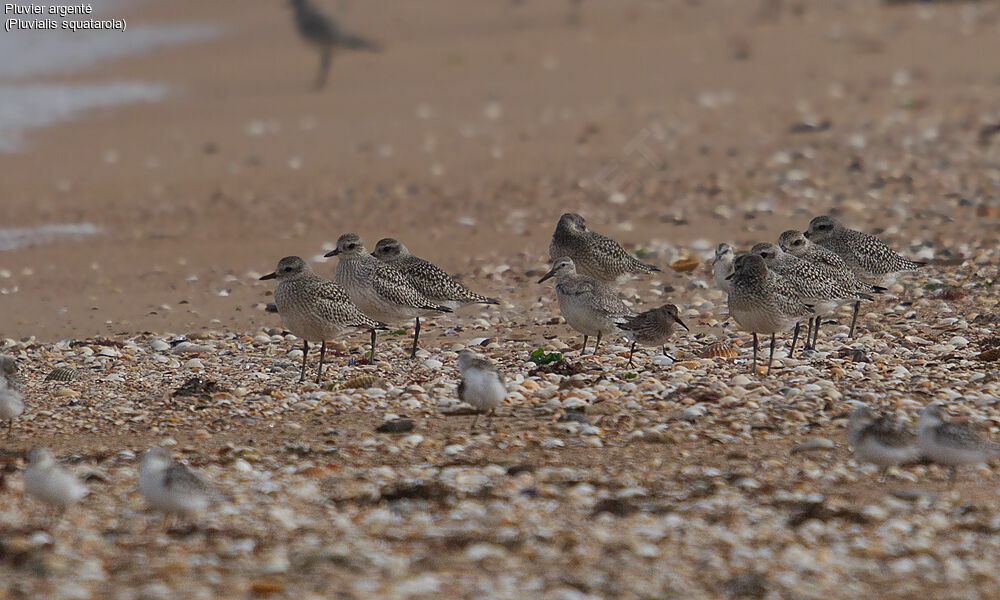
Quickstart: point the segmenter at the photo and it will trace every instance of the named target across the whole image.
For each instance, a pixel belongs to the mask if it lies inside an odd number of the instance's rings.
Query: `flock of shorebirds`
[[[885,291],[900,275],[920,268],[922,263],[907,260],[873,236],[846,228],[830,215],[813,218],[805,232],[785,231],[776,243],[756,243],[748,253],[737,255],[729,244],[719,244],[713,264],[714,281],[728,294],[729,313],[739,326],[754,335],[753,371],[757,373],[758,334],[770,335],[772,358],[776,334],[794,328],[791,356],[802,321],[808,321],[805,344],[815,345],[822,318],[840,304],[854,302],[850,336],[854,334],[859,303]],[[412,255],[402,243],[390,237],[379,241],[371,254],[356,233],[340,235],[335,249],[326,255],[340,258],[332,281],[315,273],[306,261],[296,256],[284,257],[264,280],[277,279],[273,305],[285,328],[303,340],[303,359],[299,381],[304,381],[310,341],[320,345],[320,362],[315,381],[321,383],[326,342],[351,330],[371,331],[371,360],[375,355],[376,332],[401,319],[414,319],[415,327],[411,358],[417,354],[421,317],[450,312],[463,303],[499,304],[498,300],[475,293],[434,264]],[[597,353],[602,337],[620,334],[632,342],[629,364],[636,344],[663,347],[679,326],[687,329],[673,303],[636,314],[617,293],[616,284],[629,277],[661,270],[630,255],[617,241],[588,229],[582,216],[568,212],[560,217],[549,246],[551,268],[538,282],[554,279],[559,308],[567,324],[584,336],[581,355],[590,336],[597,338],[593,350]],[[939,402],[924,408],[915,434],[898,421],[859,404],[849,415],[847,434],[857,460],[886,468],[923,459],[947,466],[953,482],[956,467],[1000,458],[1000,445],[980,437],[969,424],[950,420]],[[204,480],[161,448],[151,448],[141,456],[138,489],[151,508],[169,515],[192,515],[204,509],[215,494]],[[26,493],[62,511],[81,498],[87,488],[57,463],[49,451],[43,448],[30,451],[24,475]],[[466,348],[458,354],[459,397],[490,419],[507,394],[504,378],[493,362]],[[15,358],[0,355],[0,419],[11,421],[25,409]]]

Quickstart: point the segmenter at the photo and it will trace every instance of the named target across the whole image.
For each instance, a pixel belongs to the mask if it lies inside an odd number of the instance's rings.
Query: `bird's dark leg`
[[[790,350],[788,356],[788,357],[792,359],[794,351],[798,335],[800,328],[800,323],[796,322],[793,333],[793,337]]]
[[[632,367],[633,365],[633,355],[636,344],[635,340],[634,342],[633,340],[630,350],[628,362],[628,367]]]
[[[954,487],[956,479],[957,467],[953,466],[949,466],[949,487]]]
[[[813,334],[812,348],[816,349],[818,342],[818,332],[820,327],[821,321],[821,317],[819,316],[814,317],[815,322]]]
[[[315,86],[316,91],[322,90],[325,86],[332,59],[333,49],[331,45],[324,45],[320,51],[320,58],[319,69]]]
[[[856,322],[860,306],[860,301],[856,301],[853,310],[853,314],[850,329],[849,337],[852,338],[854,337]]]
[[[477,413],[474,417],[473,421],[470,428],[470,431],[474,431],[476,427],[476,424],[478,419],[479,413]]]
[[[756,373],[757,360],[758,346],[758,337],[756,331],[753,334],[753,351],[752,372]]]
[[[415,317],[415,326],[414,339],[412,348],[411,353],[411,359],[416,358],[416,354],[418,347],[418,342],[420,330],[420,321],[419,317]]]
[[[776,335],[775,333],[772,333],[771,336],[770,353],[768,366],[767,375],[770,375],[772,362],[773,362],[773,356],[775,347]]]
[[[316,380],[318,386],[321,382],[322,375],[324,363],[325,349],[325,340],[321,344],[321,349],[320,356],[319,367]]]
[[[371,331],[371,342],[370,361],[373,365],[374,361],[376,342],[376,330],[373,328]]]
[[[306,366],[306,362],[309,346],[307,341],[303,339],[303,358],[302,365],[299,382],[301,384],[304,380],[305,370]]]
[[[586,347],[589,337],[590,336],[585,335],[584,334],[583,345],[580,352],[580,356],[586,355],[585,354]]]
[[[600,331],[597,335],[597,337],[596,344],[594,350],[594,355],[596,355],[600,344],[602,335]]]
[[[488,429],[492,429],[492,420],[496,409],[494,407],[489,413],[487,418],[487,422],[486,426]]]
[[[814,318],[810,318],[807,325],[807,333],[804,344],[803,349],[808,350],[812,349],[811,341],[814,322]]]

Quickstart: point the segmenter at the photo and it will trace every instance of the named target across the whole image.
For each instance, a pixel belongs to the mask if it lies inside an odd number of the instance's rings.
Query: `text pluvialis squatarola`
[[[618,326],[632,342],[629,354],[628,366],[632,367],[634,350],[637,343],[647,346],[661,346],[664,355],[669,357],[666,351],[665,343],[673,334],[678,324],[688,331],[687,325],[680,319],[677,306],[673,304],[666,304],[660,307],[646,311],[636,315],[626,317],[618,322]]]
[[[728,303],[730,314],[743,329],[753,333],[753,355],[752,370],[756,373],[758,345],[758,333],[771,335],[770,354],[767,373],[770,374],[774,351],[776,334],[791,328],[804,319],[811,317],[813,309],[796,298],[793,290],[784,278],[767,268],[763,258],[756,254],[746,254],[736,258],[734,262],[734,271],[730,278],[732,288],[729,294]]]
[[[865,233],[847,228],[831,216],[819,216],[810,221],[808,229],[804,234],[809,240],[836,253],[859,279],[872,285],[887,288],[894,283],[899,276],[923,267],[925,263],[908,260],[897,253],[876,237]],[[853,338],[859,304],[856,302],[849,335]]]
[[[723,242],[716,247],[713,263],[713,277],[716,285],[727,294],[731,291],[731,283],[728,278],[733,273],[733,262],[735,258],[734,249],[730,244]]]
[[[317,385],[321,382],[325,351],[325,343],[348,331],[384,329],[385,325],[366,316],[350,299],[347,293],[340,285],[316,274],[304,260],[296,256],[289,256],[280,260],[275,271],[261,277],[262,280],[278,279],[274,294],[275,305],[284,327],[303,340],[303,359],[299,382],[304,380],[309,341],[321,344],[320,359],[316,380]]]
[[[308,42],[317,47],[320,53],[320,63],[315,88],[319,90],[325,87],[334,52],[338,49],[361,50],[377,52],[381,50],[380,44],[361,36],[343,31],[334,19],[321,11],[308,0],[289,0],[294,12],[294,21],[299,34]]]
[[[966,423],[952,422],[947,416],[940,402],[935,401],[925,407],[921,415],[918,426],[918,442],[922,456],[949,468],[949,481],[953,484],[957,467],[961,465],[983,463],[1000,457],[1000,445],[982,438]]]
[[[840,304],[849,300],[871,300],[872,296],[862,290],[871,290],[871,286],[856,280],[842,281],[831,275],[829,271],[801,258],[785,252],[778,245],[764,242],[753,245],[750,252],[761,256],[769,269],[784,277],[796,298],[813,307],[814,315],[810,319],[810,324],[817,323],[822,316],[831,312]],[[798,336],[799,324],[796,325],[789,357],[794,351],[795,342]],[[807,344],[812,344],[809,337],[807,333]]]
[[[463,304],[476,303],[498,305],[498,300],[475,293],[433,263],[413,255],[409,251],[403,244],[392,238],[384,238],[378,242],[372,254],[381,260],[392,265],[404,274],[413,286],[428,299],[453,309]],[[420,331],[419,315],[415,323],[415,330]]]
[[[541,283],[554,277],[556,294],[560,310],[567,323],[574,329],[584,335],[581,355],[585,353],[587,341],[590,336],[596,336],[597,340],[594,349],[596,353],[603,335],[610,335],[618,332],[618,321],[633,314],[614,290],[607,284],[591,277],[577,273],[574,262],[571,258],[566,256],[556,259],[552,269],[537,282]]]
[[[335,280],[345,288],[352,301],[368,316],[379,321],[389,323],[405,318],[414,318],[416,322],[411,358],[415,358],[419,339],[419,316],[444,312],[452,312],[452,308],[428,298],[413,285],[402,271],[368,253],[360,237],[354,233],[340,235],[335,250],[327,253],[325,257],[338,256],[339,260],[335,273]],[[374,360],[375,334],[372,330],[372,360]]]
[[[460,399],[475,408],[481,413],[488,413],[487,427],[491,426],[493,414],[507,393],[503,376],[492,362],[471,350],[465,349],[458,353],[458,364],[462,377],[457,390]],[[477,414],[472,422],[471,429],[475,429],[479,414]]]
[[[867,406],[859,406],[850,412],[847,429],[847,438],[853,450],[857,461],[874,464],[883,468],[883,476],[889,467],[917,460],[920,454],[916,436],[913,432],[907,430],[903,424],[888,417],[878,415]]]
[[[862,281],[857,276],[835,252],[812,242],[801,232],[794,230],[789,230],[782,233],[779,237],[779,245],[786,253],[796,256],[813,264],[837,280],[840,284],[867,294],[879,294],[885,291],[885,288]],[[854,328],[860,305],[860,300],[855,300],[850,335],[853,335]],[[818,335],[818,331],[814,331],[813,337],[815,346],[815,339]]]
[[[0,420],[6,420],[8,425],[8,436],[12,430],[13,420],[23,413],[25,406],[22,391],[22,381],[18,374],[18,365],[15,357],[8,355],[0,355]]]
[[[549,248],[550,259],[555,260],[562,257],[568,257],[573,260],[576,270],[581,274],[606,283],[615,282],[632,274],[639,274],[660,271],[659,267],[641,262],[632,256],[616,241],[588,229],[582,216],[572,213],[566,213],[561,216],[552,237]]]
[[[28,454],[27,463],[24,473],[24,489],[27,494],[52,507],[60,514],[65,511],[67,507],[79,501],[85,494],[87,489],[76,477],[58,464],[50,451],[44,448],[35,448]]]
[[[164,448],[154,447],[145,451],[141,458],[139,472],[139,492],[151,508],[164,514],[167,519],[172,516],[185,517],[204,511],[209,505],[211,492],[206,482],[183,464],[173,459],[170,453]]]

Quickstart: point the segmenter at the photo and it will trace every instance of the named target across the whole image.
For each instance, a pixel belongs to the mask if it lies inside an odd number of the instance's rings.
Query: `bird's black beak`
[[[808,231],[804,231],[806,232],[803,232],[803,236],[809,239],[810,236]]]
[[[540,279],[536,282],[540,284],[544,282],[549,279],[555,275],[555,269],[552,269],[547,273]]]
[[[339,254],[339,249],[335,249],[325,254],[324,257],[330,257],[335,256]]]
[[[269,280],[277,278],[277,276],[276,272],[272,272],[267,274],[260,277],[259,280]]]
[[[735,272],[725,278],[727,281],[732,279],[732,278],[735,274]]]
[[[677,316],[673,317],[685,330],[690,331],[690,330],[684,322]]]

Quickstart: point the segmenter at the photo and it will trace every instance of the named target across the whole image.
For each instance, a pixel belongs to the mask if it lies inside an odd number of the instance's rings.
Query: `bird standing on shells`
[[[320,55],[320,60],[315,89],[320,90],[325,87],[334,52],[338,49],[359,50],[375,52],[381,51],[380,44],[361,36],[343,31],[334,19],[321,11],[308,0],[289,0],[294,12],[294,19],[297,30],[304,40],[318,48]]]
[[[392,238],[385,238],[378,241],[372,254],[380,260],[389,264],[403,273],[414,287],[428,299],[453,309],[463,304],[476,303],[498,305],[498,300],[475,293],[440,268],[428,261],[412,255],[403,244]],[[416,352],[416,340],[420,327],[419,315],[415,319],[415,336],[412,357]]]
[[[209,487],[204,480],[183,464],[173,459],[170,453],[165,448],[155,447],[145,451],[141,458],[139,472],[139,492],[151,508],[164,514],[166,519],[175,516],[183,518],[202,512],[208,508],[211,493]]]
[[[641,262],[629,254],[625,250],[617,241],[587,229],[583,216],[573,213],[566,213],[561,216],[552,237],[549,248],[550,259],[555,260],[565,256],[571,258],[579,273],[605,283],[613,283],[633,274],[641,274],[660,271],[659,267]]]
[[[876,237],[846,227],[833,217],[829,215],[812,218],[804,235],[811,241],[836,253],[859,279],[867,283],[884,288],[891,286],[900,275],[922,268],[926,263],[908,260],[897,253]],[[853,338],[860,302],[856,300],[849,335]]]
[[[419,339],[419,316],[452,311],[450,307],[428,298],[418,290],[402,271],[368,253],[360,237],[353,232],[339,236],[335,250],[327,253],[325,257],[338,256],[339,260],[335,273],[335,279],[347,292],[351,299],[367,316],[378,321],[389,323],[405,318],[414,318],[416,322],[411,358],[415,358]],[[375,342],[376,336],[373,328],[371,360],[374,360]]]
[[[953,422],[948,419],[941,403],[936,401],[926,406],[923,411],[918,426],[918,442],[922,456],[949,468],[949,482],[954,483],[957,467],[962,465],[984,463],[1000,457],[1000,444],[984,439],[980,436],[966,423]]]
[[[594,349],[596,353],[603,335],[610,335],[619,331],[618,322],[624,318],[634,315],[614,290],[607,284],[591,277],[577,273],[574,262],[570,257],[565,256],[555,260],[551,270],[537,282],[541,283],[554,277],[556,294],[560,310],[567,323],[574,329],[584,335],[581,356],[585,353],[587,343],[589,336],[596,336],[597,340]]]
[[[339,284],[317,275],[303,259],[297,256],[289,256],[280,260],[275,271],[261,277],[261,280],[278,279],[274,294],[275,304],[284,327],[303,340],[303,356],[300,382],[304,381],[306,364],[310,341],[321,344],[320,359],[316,379],[317,384],[321,383],[326,342],[348,331],[361,329],[373,331],[386,326],[368,317],[353,303],[345,290]]]
[[[689,330],[685,323],[680,318],[677,306],[673,304],[666,304],[660,307],[632,316],[628,316],[618,322],[618,326],[632,342],[629,353],[628,366],[633,366],[633,353],[637,343],[648,346],[662,346],[663,354],[672,359],[666,352],[665,342],[673,335],[677,325]]]
[[[729,277],[732,287],[728,300],[729,313],[743,329],[753,333],[753,354],[752,371],[756,372],[758,345],[758,333],[771,334],[770,354],[767,373],[770,374],[774,351],[776,333],[786,331],[812,315],[813,309],[796,298],[794,291],[785,279],[767,268],[763,258],[756,254],[748,254],[737,257],[734,262],[734,272]]]
[[[35,448],[28,454],[26,467],[24,473],[24,489],[27,494],[54,508],[57,515],[61,515],[69,506],[79,501],[86,493],[87,489],[77,478],[58,464],[49,450],[44,448]]]
[[[872,296],[864,292],[862,288],[870,290],[871,286],[858,282],[843,283],[831,276],[828,272],[805,260],[785,252],[777,245],[765,242],[754,245],[750,253],[759,255],[764,259],[768,269],[774,271],[785,279],[796,298],[813,307],[814,315],[810,319],[810,327],[813,322],[818,322],[822,315],[830,313],[841,303],[848,300],[871,300]],[[797,322],[793,336],[792,346],[788,357],[792,356],[800,325]],[[809,345],[812,326],[806,340]]]
[[[847,429],[847,438],[854,451],[855,457],[859,462],[870,463],[883,468],[883,478],[889,467],[918,460],[920,453],[916,435],[905,428],[903,424],[888,417],[878,415],[867,406],[860,406],[850,412]]]
[[[487,428],[491,426],[493,416],[496,409],[501,403],[507,392],[503,375],[497,369],[491,361],[470,350],[466,349],[459,352],[458,364],[462,377],[457,390],[460,399],[474,407],[481,413],[488,412]],[[472,422],[471,429],[475,429],[479,414],[477,414]]]
[[[712,264],[713,268],[713,278],[718,288],[727,294],[731,291],[731,283],[728,278],[733,273],[733,262],[735,258],[734,248],[729,244],[724,242],[716,246],[715,257]]]
[[[827,275],[835,280],[840,287],[856,290],[864,294],[880,294],[884,292],[885,288],[867,283],[858,278],[847,266],[845,262],[835,252],[812,242],[805,237],[803,233],[796,230],[789,230],[782,233],[779,237],[779,246],[786,253],[804,260],[810,263]],[[815,320],[812,346],[814,346],[818,337],[819,316]],[[856,300],[855,317],[857,312],[858,300]]]
[[[6,420],[8,425],[8,435],[11,433],[14,419],[23,413],[25,406],[21,390],[22,383],[18,374],[18,367],[16,359],[9,355],[0,355],[0,420]]]

